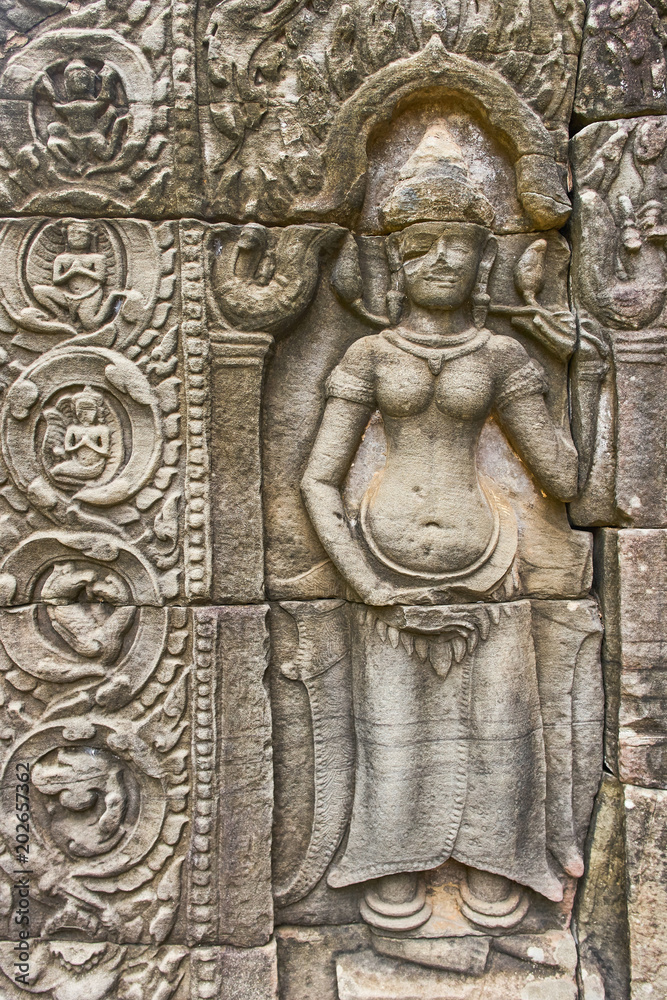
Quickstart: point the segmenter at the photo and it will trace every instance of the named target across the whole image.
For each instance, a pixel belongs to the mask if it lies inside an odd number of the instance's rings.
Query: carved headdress
[[[104,403],[104,397],[89,386],[85,386],[83,390],[73,395],[71,399],[75,412],[77,412],[78,407],[83,406],[90,409],[95,409],[99,415]]]
[[[380,219],[388,229],[395,230],[415,223],[428,221],[437,222],[456,221],[473,223],[487,227],[492,225],[496,211],[483,193],[472,183],[467,166],[460,147],[443,122],[436,122],[429,127],[417,147],[401,169],[398,182],[380,207]]]

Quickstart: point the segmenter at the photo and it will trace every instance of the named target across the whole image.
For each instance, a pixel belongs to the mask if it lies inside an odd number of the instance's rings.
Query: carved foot
[[[364,920],[374,928],[385,931],[397,933],[413,930],[423,925],[431,916],[431,905],[426,901],[424,885],[418,876],[410,874],[399,874],[378,879],[373,888],[368,889],[360,906],[360,911]]]
[[[485,971],[492,938],[477,936],[424,938],[396,937],[373,931],[372,942],[374,950],[378,953],[424,966],[476,976],[482,975]]]
[[[517,926],[525,915],[530,905],[527,895],[521,887],[503,877],[468,868],[467,876],[460,884],[459,890],[461,895],[461,911],[468,920],[475,925],[489,930],[508,929]]]

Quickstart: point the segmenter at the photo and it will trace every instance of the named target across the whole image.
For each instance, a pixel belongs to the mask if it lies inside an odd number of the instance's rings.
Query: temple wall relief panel
[[[277,346],[268,366],[263,427],[267,586],[271,601],[276,811],[274,858],[279,949],[297,997],[309,995],[299,976],[299,962],[324,963],[320,980],[326,996],[453,996],[464,974],[472,997],[482,982],[490,997],[531,988],[575,996],[575,948],[569,927],[586,832],[601,773],[603,705],[599,655],[602,627],[592,588],[592,536],[568,522],[566,503],[585,488],[592,464],[601,389],[609,372],[608,348],[594,332],[578,331],[568,298],[569,246],[554,228],[568,216],[567,202],[547,184],[522,199],[522,165],[503,146],[502,129],[431,95],[395,116],[369,146],[366,195],[357,232],[346,235],[324,272],[311,309]],[[494,514],[471,548],[477,489]],[[494,840],[501,830],[523,830],[511,844]],[[514,794],[519,770],[531,792]],[[341,927],[322,936],[318,926],[334,922]]]
[[[667,946],[658,922],[666,886],[664,616],[667,447],[663,413],[667,290],[665,12],[658,0],[514,0],[510,3],[449,0],[0,0],[0,1000],[483,1000],[657,1000],[666,990]]]

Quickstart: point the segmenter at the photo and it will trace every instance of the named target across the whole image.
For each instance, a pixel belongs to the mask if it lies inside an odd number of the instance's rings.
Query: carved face
[[[73,61],[68,64],[64,72],[64,79],[65,89],[67,96],[70,100],[79,99],[94,99],[96,73],[81,61]]]
[[[76,251],[84,251],[89,249],[92,236],[91,230],[87,225],[75,224],[67,227],[67,242],[70,249]]]
[[[97,407],[94,401],[83,400],[76,403],[76,415],[81,424],[87,426],[91,426],[97,421]]]
[[[405,276],[407,294],[410,300],[423,308],[445,310],[458,309],[470,299],[475,283],[483,246],[482,238],[478,232],[462,228],[450,228],[437,238],[425,253],[416,248],[412,251],[408,245],[405,250],[403,268]]]

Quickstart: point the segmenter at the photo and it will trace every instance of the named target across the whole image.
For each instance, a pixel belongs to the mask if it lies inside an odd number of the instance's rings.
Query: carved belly
[[[485,561],[493,551],[498,540],[499,520],[497,512],[479,487],[463,501],[461,497],[416,500],[406,490],[400,497],[383,488],[382,478],[378,478],[367,491],[361,510],[361,527],[369,546],[378,559],[396,571],[426,579],[459,572],[468,572]]]

